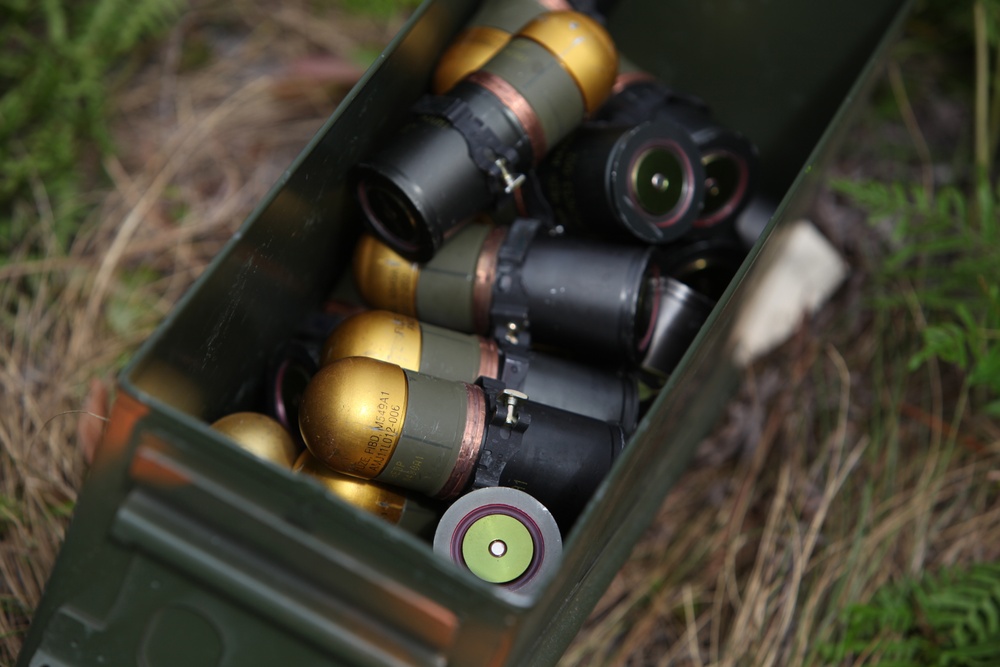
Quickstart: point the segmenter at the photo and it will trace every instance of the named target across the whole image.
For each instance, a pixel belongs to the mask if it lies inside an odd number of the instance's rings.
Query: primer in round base
[[[433,545],[435,551],[486,581],[520,593],[533,593],[557,565],[561,555],[562,545],[559,529],[548,509],[532,496],[516,489],[504,487],[490,487],[469,492],[455,501],[443,515],[436,530]]]

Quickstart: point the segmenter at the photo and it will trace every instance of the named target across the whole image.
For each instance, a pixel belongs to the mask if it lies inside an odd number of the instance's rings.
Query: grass
[[[108,71],[127,53],[136,49],[146,37],[156,34],[176,19],[181,4],[179,0],[145,0],[136,3],[108,0],[86,3],[47,2],[35,3],[4,0],[3,7],[7,18],[0,30],[0,39],[7,49],[0,72],[0,139],[8,148],[0,161],[0,209],[9,223],[0,231],[0,255],[6,256],[16,249],[33,248],[39,255],[50,254],[52,242],[65,249],[88,207],[79,195],[88,184],[88,170],[77,167],[95,159],[95,154],[111,150],[106,118]],[[49,223],[47,238],[36,240],[44,245],[28,246],[23,239],[38,222]]]
[[[904,232],[899,211],[908,212],[907,225],[948,224],[960,202],[977,235],[991,203],[983,193],[983,144],[964,128],[984,126],[976,99],[993,100],[999,87],[971,77],[983,49],[971,25],[972,3],[957,9],[931,3],[916,16],[859,131],[866,138],[841,156],[833,172],[850,186],[820,194],[813,219],[852,264],[852,277],[833,301],[780,349],[752,365],[725,421],[706,442],[562,662],[566,665],[779,665],[876,664],[880,647],[852,629],[852,609],[870,609],[927,577],[1000,558],[1000,432],[988,410],[996,399],[992,358],[997,325],[991,308],[956,303],[996,304],[989,270],[996,246],[974,235],[937,248],[938,232],[926,227],[920,248]],[[240,0],[224,7],[192,1],[151,45],[110,69],[119,86],[90,119],[77,155],[88,176],[64,181],[37,168],[25,174],[19,196],[11,198],[6,257],[0,266],[0,569],[0,665],[13,662],[54,559],[86,469],[83,450],[94,445],[106,413],[110,378],[166,313],[321,124],[365,61],[398,29],[398,19],[346,12],[336,3]],[[985,127],[995,127],[996,103],[988,102]],[[996,57],[996,44],[985,34],[987,63]],[[21,12],[43,12],[39,7],[6,1]],[[996,133],[988,128],[986,145],[996,147]]]

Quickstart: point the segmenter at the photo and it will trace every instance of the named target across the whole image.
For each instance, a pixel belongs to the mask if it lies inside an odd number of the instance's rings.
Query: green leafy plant
[[[952,569],[933,576],[911,579],[879,589],[868,603],[849,607],[845,615],[845,630],[843,639],[837,643],[822,647],[821,652],[825,660],[839,662],[851,657],[870,656],[869,664],[885,667],[990,667],[1000,664],[1000,564],[977,564],[967,569]]]
[[[80,203],[82,163],[112,148],[104,118],[109,73],[123,57],[138,48],[144,39],[163,30],[184,4],[183,0],[95,0],[76,2],[69,0],[0,0],[0,42],[6,49],[0,65],[0,143],[7,149],[0,153],[0,219],[7,221],[6,229],[0,230],[0,258],[7,257],[12,247],[28,234],[39,217],[37,209],[48,208],[55,236],[65,247],[86,210]]]
[[[911,370],[934,358],[950,363],[966,372],[969,385],[978,391],[982,410],[1000,417],[1000,245],[997,216],[1000,212],[1000,190],[994,182],[1000,129],[1000,0],[976,0],[970,5],[952,5],[951,13],[961,10],[971,28],[975,55],[973,162],[956,184],[936,187],[931,184],[836,181],[833,186],[867,210],[874,223],[891,222],[891,251],[881,268],[881,276],[887,283],[906,286],[907,290],[896,289],[888,301],[909,299],[908,290],[917,297],[927,323],[921,332],[924,347],[911,358]]]
[[[907,284],[915,292],[928,322],[922,331],[923,347],[909,361],[913,371],[932,357],[955,365],[967,373],[970,386],[980,388],[985,396],[982,409],[1000,416],[1000,286],[1000,248],[993,232],[975,223],[974,212],[967,204],[967,195],[954,186],[943,187],[930,194],[920,185],[838,181],[833,185],[865,208],[874,221],[892,219],[892,244],[896,246],[881,266],[881,279],[897,284]],[[887,306],[903,302],[908,295],[895,289],[885,298]],[[989,203],[1000,211],[1000,193],[992,192]]]
[[[832,185],[866,211],[873,225],[886,229],[888,251],[877,270],[879,305],[890,310],[901,306],[914,315],[920,334],[920,346],[907,361],[911,372],[934,359],[964,371],[970,407],[1000,417],[1000,241],[997,217],[1000,213],[1000,189],[995,182],[1000,134],[1000,0],[975,0],[965,3],[930,2],[933,17],[943,20],[943,36],[954,37],[957,17],[975,66],[966,91],[972,101],[972,147],[958,147],[950,163],[953,178],[946,184],[934,183],[930,150],[923,141],[916,119],[897,83],[896,96],[923,162],[919,179],[891,182],[839,180]],[[867,602],[848,607],[831,638],[817,649],[824,664],[863,664],[881,667],[981,667],[1000,664],[1000,563],[983,563],[971,567],[950,569],[933,575],[916,576],[879,588]]]

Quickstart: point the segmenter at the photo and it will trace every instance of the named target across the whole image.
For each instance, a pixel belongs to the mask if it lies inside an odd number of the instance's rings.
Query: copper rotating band
[[[508,82],[495,74],[481,69],[469,75],[466,80],[478,85],[487,90],[499,99],[501,103],[513,113],[527,136],[532,149],[532,156],[533,162],[537,163],[545,153],[547,148],[544,131],[536,113],[524,96]]]
[[[634,70],[619,73],[616,77],[611,92],[612,96],[617,95],[633,84],[643,82],[652,82],[657,80],[653,75],[642,71]]]
[[[475,276],[472,293],[473,307],[473,326],[476,333],[487,334],[489,330],[493,290],[496,279],[498,253],[507,235],[507,226],[496,225],[487,234],[480,251],[475,268]]]
[[[486,425],[486,402],[484,392],[479,386],[465,383],[467,394],[467,405],[465,429],[463,433],[456,462],[447,481],[434,496],[440,499],[447,500],[458,496],[467,485],[473,473],[485,435]]]
[[[497,342],[493,338],[479,337],[480,355],[480,365],[478,371],[480,376],[499,379],[499,348]]]

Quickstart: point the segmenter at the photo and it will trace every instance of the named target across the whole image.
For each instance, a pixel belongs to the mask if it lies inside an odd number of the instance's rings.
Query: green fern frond
[[[849,607],[843,620],[842,636],[838,642],[821,647],[820,653],[825,659],[836,662],[861,655],[878,656],[877,667],[927,666],[940,667],[980,667],[1000,665],[1000,563],[986,563],[963,569],[947,570],[933,576],[907,580],[880,588],[868,603]]]
[[[892,227],[887,255],[875,273],[883,292],[877,300],[881,307],[907,307],[914,295],[928,324],[922,332],[923,346],[910,360],[911,371],[933,358],[951,364],[966,372],[971,386],[986,389],[984,409],[1000,415],[1000,336],[987,334],[1000,330],[1000,245],[991,238],[990,226],[980,224],[979,211],[1000,209],[1000,190],[991,190],[989,206],[980,201],[974,211],[970,206],[968,196],[956,187],[943,187],[931,194],[922,186],[899,183],[855,182],[841,180],[833,183],[834,189],[849,197],[868,212],[872,223],[887,221]]]

